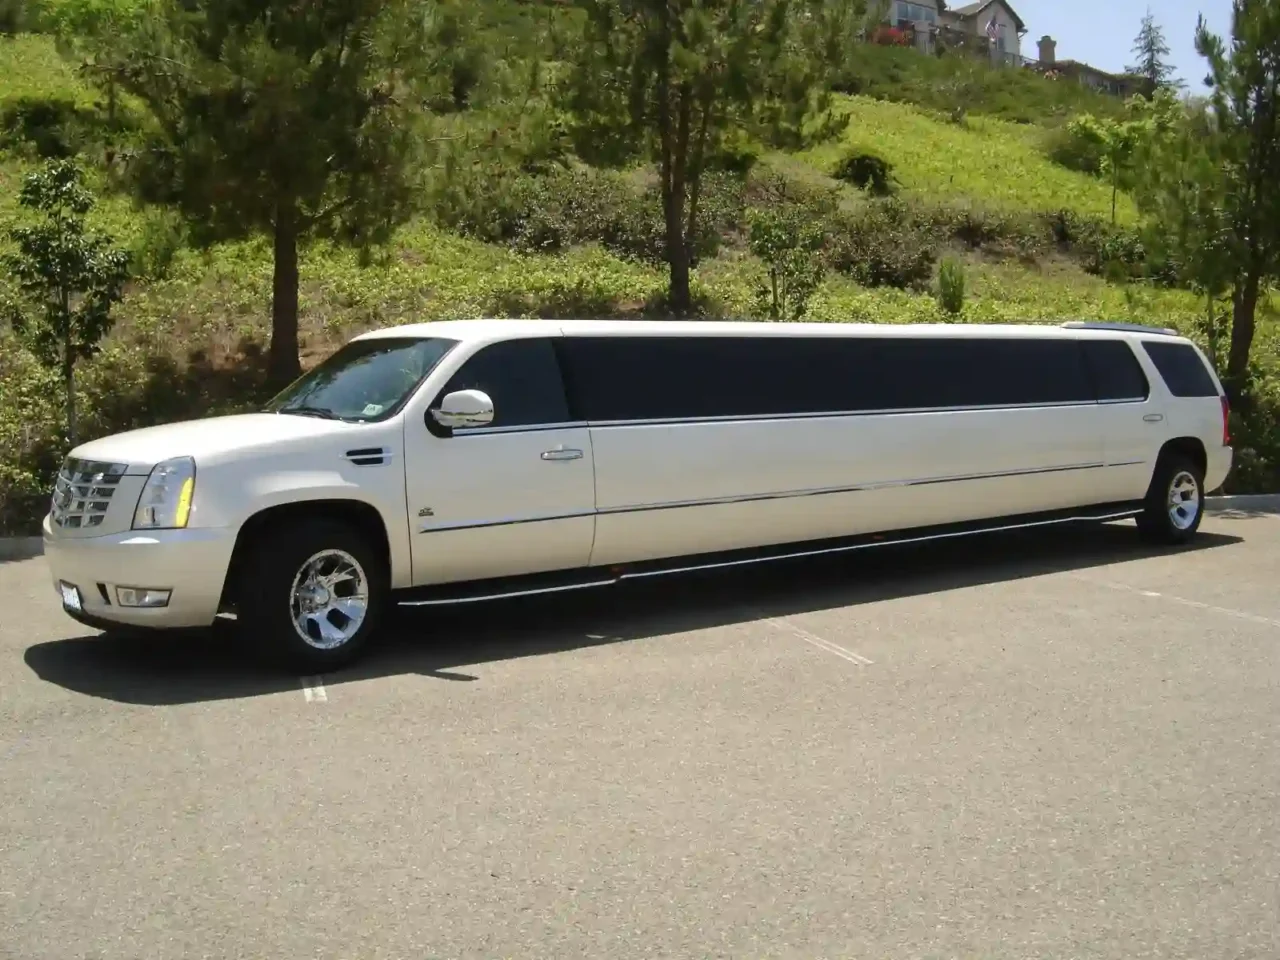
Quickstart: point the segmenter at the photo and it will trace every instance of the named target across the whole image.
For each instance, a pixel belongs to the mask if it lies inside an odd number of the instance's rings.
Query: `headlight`
[[[158,464],[152,470],[139,498],[133,523],[133,529],[170,529],[186,527],[189,517],[195,482],[195,461],[189,457],[171,459]]]

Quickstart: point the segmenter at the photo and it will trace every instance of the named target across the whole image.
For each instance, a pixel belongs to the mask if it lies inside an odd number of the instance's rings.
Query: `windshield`
[[[394,414],[457,341],[440,338],[407,338],[374,338],[350,342],[288,387],[267,404],[265,412],[313,416],[360,422],[382,420]]]

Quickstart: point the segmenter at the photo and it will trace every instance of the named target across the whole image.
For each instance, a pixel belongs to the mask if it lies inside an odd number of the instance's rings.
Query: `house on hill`
[[[1056,43],[1049,35],[1038,40],[1038,60],[1022,56],[1022,39],[1027,33],[1025,22],[1006,0],[979,0],[960,6],[948,7],[945,0],[886,0],[886,21],[897,42],[908,44],[925,54],[937,54],[945,50],[965,50],[980,56],[989,56],[993,64],[1030,68],[1047,76],[1076,81],[1099,91],[1127,98],[1141,90],[1141,78],[1125,74],[1113,74],[1076,60],[1057,60]]]
[[[943,48],[962,48],[977,52],[990,52],[993,60],[1016,64],[1021,61],[1021,39],[1027,27],[1015,10],[1004,0],[982,0],[950,9],[943,0],[890,0],[887,20],[892,27],[908,30],[914,38],[914,45],[923,53],[934,53]]]
[[[1070,79],[1103,92],[1126,98],[1140,93],[1144,81],[1142,77],[1130,74],[1113,74],[1074,60],[1057,60],[1056,55],[1056,42],[1047,34],[1038,41],[1039,57],[1036,68],[1047,75]]]
[[[1015,65],[1021,61],[1021,38],[1028,32],[1025,23],[1012,7],[1003,0],[981,0],[939,12],[939,27],[971,36],[983,37],[993,43],[993,56]]]

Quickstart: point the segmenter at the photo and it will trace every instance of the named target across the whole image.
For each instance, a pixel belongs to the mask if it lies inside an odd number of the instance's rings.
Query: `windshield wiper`
[[[277,409],[277,414],[286,413],[317,417],[325,419],[341,420],[345,419],[331,410],[322,407],[306,405],[298,405],[294,406],[285,406]]]

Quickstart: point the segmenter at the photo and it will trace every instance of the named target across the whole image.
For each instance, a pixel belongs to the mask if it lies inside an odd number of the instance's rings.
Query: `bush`
[[[1015,257],[1024,261],[1033,261],[1049,251],[1051,238],[1043,223],[1035,216],[992,211],[966,206],[937,208],[925,214],[937,231],[973,250],[981,249],[990,253]]]
[[[822,229],[806,216],[802,208],[794,207],[768,210],[753,210],[748,213],[750,250],[765,263],[768,272],[767,283],[757,292],[757,306],[773,320],[798,320],[805,314],[809,299],[821,283],[823,268],[820,252],[823,242]]]
[[[520,174],[497,165],[471,170],[451,178],[431,199],[434,217],[443,226],[481,241],[503,244],[521,253],[554,253],[585,244],[598,243],[616,255],[656,265],[665,261],[665,227],[658,187],[638,188],[622,175],[583,168],[564,170],[545,175]],[[742,178],[729,173],[707,172],[702,181],[692,252],[694,264],[716,253],[722,235],[736,228],[741,221],[743,206]]]
[[[1097,218],[1085,217],[1069,210],[1061,210],[1045,218],[1049,232],[1061,250],[1069,254],[1080,263],[1083,269],[1091,274],[1119,279],[1152,279],[1164,283],[1172,282],[1172,269],[1150,262],[1140,234],[1136,230],[1115,226]]]
[[[947,258],[942,261],[939,272],[937,298],[940,308],[950,315],[957,316],[963,312],[966,293],[966,278],[963,265],[955,258]]]
[[[0,111],[0,145],[10,149],[29,151],[41,159],[67,158],[77,154],[89,138],[94,119],[91,112],[79,108],[71,99],[34,97],[20,97],[6,101]]]
[[[1064,168],[1096,176],[1101,176],[1103,156],[1101,147],[1097,142],[1077,135],[1066,125],[1050,129],[1044,136],[1042,148],[1047,158]]]
[[[924,290],[928,286],[938,254],[938,238],[930,224],[913,217],[905,205],[895,200],[875,201],[862,215],[832,214],[828,222],[827,259],[832,269],[849,277],[861,286]]]
[[[885,197],[894,193],[894,181],[891,164],[878,154],[862,151],[854,151],[845,154],[837,163],[831,174],[833,178],[853,185],[877,197]]]

